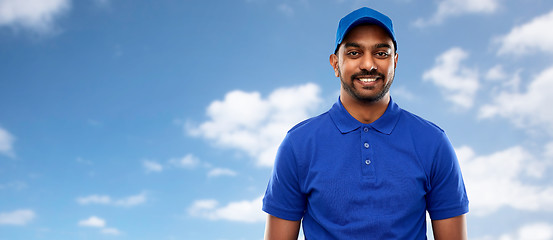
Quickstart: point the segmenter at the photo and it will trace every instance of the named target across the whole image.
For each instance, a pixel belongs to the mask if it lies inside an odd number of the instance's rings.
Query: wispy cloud
[[[553,159],[553,142],[550,142],[545,145],[544,156],[547,159]]]
[[[465,146],[456,149],[466,184],[468,194],[471,201],[471,213],[480,216],[484,216],[493,213],[502,207],[509,207],[520,210],[531,211],[544,211],[553,212],[553,187],[536,185],[523,181],[523,179],[541,179],[551,166],[548,162],[553,159],[538,160],[544,158],[541,156],[535,156],[520,146],[516,146],[490,154],[491,155],[478,156],[472,148]],[[549,151],[547,145],[545,152]]]
[[[533,222],[535,223],[530,223],[522,226],[511,233],[502,234],[501,236],[494,236],[488,235],[474,240],[549,240],[553,239],[553,225],[549,223],[543,222]]]
[[[105,220],[95,216],[92,216],[87,219],[82,220],[78,222],[78,225],[80,226],[91,227],[103,228],[106,224]]]
[[[103,234],[110,235],[120,235],[121,231],[116,228],[110,227],[106,227],[106,221],[100,217],[94,216],[89,217],[89,218],[81,220],[78,222],[78,226],[86,227],[99,228],[100,228],[100,232]]]
[[[392,95],[394,98],[397,97],[402,98],[406,100],[411,101],[416,99],[416,95],[411,91],[409,89],[402,85],[398,86],[397,86],[392,90]]]
[[[17,29],[22,28],[40,34],[44,34],[51,33],[51,31],[55,30],[55,20],[63,13],[70,9],[70,0],[2,0],[0,3],[0,27],[5,26]]]
[[[499,43],[498,55],[504,55],[508,54],[515,55],[526,55],[536,53],[543,53],[543,52],[551,54],[553,53],[553,33],[550,28],[553,24],[553,10],[547,14],[535,18],[530,21],[519,26],[514,27],[509,33],[496,39],[495,38],[495,43]]]
[[[258,92],[245,92],[237,90],[227,93],[222,101],[213,101],[207,109],[208,120],[198,125],[192,124],[187,124],[186,131],[193,136],[202,137],[215,143],[215,146],[223,146],[244,152],[256,160],[257,165],[271,167],[279,144],[284,137],[287,130],[297,123],[307,118],[313,110],[317,109],[321,100],[319,94],[319,86],[310,83],[301,86],[276,89],[264,100]]]
[[[15,140],[15,137],[11,135],[8,131],[0,127],[0,154],[7,156],[12,158],[15,157],[15,153],[13,149],[13,144]]]
[[[214,168],[209,171],[207,175],[208,177],[212,177],[229,176],[235,176],[238,174],[234,171],[229,169],[223,168]]]
[[[530,82],[525,91],[521,91],[508,89],[503,90],[494,95],[490,103],[481,107],[479,111],[479,118],[491,118],[497,116],[505,118],[509,120],[519,127],[526,129],[534,129],[536,128],[545,130],[553,137],[553,109],[549,105],[553,100],[553,95],[550,93],[553,88],[553,65],[542,72],[534,79]]]
[[[197,167],[202,164],[199,158],[192,154],[186,154],[185,156],[178,158],[172,158],[167,161],[168,162],[163,164],[156,161],[150,160],[143,160],[142,165],[147,173],[154,172],[161,172],[166,169],[172,167],[182,168],[189,169],[193,169]],[[204,162],[204,166],[208,167],[210,165]]]
[[[147,196],[145,192],[142,192],[142,193],[119,199],[113,201],[113,205],[118,206],[127,207],[131,207],[143,204],[144,203],[147,201]]]
[[[147,195],[144,191],[142,193],[118,199],[113,199],[108,195],[91,195],[84,197],[80,197],[76,199],[77,203],[84,205],[98,204],[101,205],[108,205],[126,207],[131,207],[139,205],[145,203],[147,200]]]
[[[438,2],[437,10],[432,16],[427,19],[421,18],[415,21],[415,26],[424,27],[430,25],[435,25],[443,23],[447,18],[469,14],[487,14],[494,13],[499,7],[499,0],[443,0]]]
[[[500,64],[498,64],[496,65],[490,69],[488,71],[485,76],[485,79],[492,81],[497,81],[506,79],[508,76],[505,72],[502,65]]]
[[[510,239],[531,240],[548,240],[553,239],[553,225],[548,223],[542,222],[538,222],[522,226],[517,232],[516,235],[509,238],[503,237],[500,239]]]
[[[121,231],[116,228],[108,227],[110,228],[105,228],[101,229],[101,233],[108,235],[121,235]]]
[[[147,173],[154,172],[162,172],[163,170],[163,166],[159,163],[155,161],[149,160],[143,160],[142,163],[143,167]]]
[[[182,168],[186,168],[191,169],[197,167],[201,163],[198,157],[197,157],[192,154],[188,154],[183,157],[179,158],[173,158],[169,160],[169,163],[174,166]]]
[[[211,220],[225,220],[230,221],[251,223],[264,221],[267,215],[261,210],[262,204],[262,196],[261,196],[253,200],[247,200],[229,203],[225,206],[219,207],[219,201],[211,199],[203,200],[198,200],[193,203],[191,207],[189,207],[188,212],[191,216],[203,218]]]
[[[85,197],[81,197],[77,198],[77,202],[82,205],[97,204],[110,204],[112,201],[110,196],[106,195],[92,195]]]
[[[224,168],[214,168],[211,163],[201,161],[198,157],[193,154],[186,154],[185,156],[177,158],[173,158],[169,159],[166,163],[162,164],[155,161],[145,160],[143,162],[143,166],[147,173],[154,172],[161,172],[167,169],[177,168],[182,169],[192,170],[196,170],[200,167],[200,170],[207,170],[207,177],[210,178],[224,176],[235,176],[238,174],[236,172],[230,169]],[[107,196],[103,196],[104,199]]]
[[[440,88],[445,99],[464,109],[472,108],[476,92],[479,88],[479,82],[478,71],[475,69],[466,67],[461,64],[468,56],[467,52],[460,48],[455,47],[448,50],[436,58],[435,64],[431,69],[424,72],[423,77],[424,81],[430,81]]]
[[[10,212],[6,212],[0,213],[0,225],[19,225],[19,226],[28,224],[30,222],[36,217],[36,215],[33,210],[27,209],[19,209],[21,210],[17,210]]]
[[[553,136],[553,111],[549,105],[553,98],[549,90],[553,88],[553,65],[536,75],[532,80],[532,76],[524,78],[525,88],[521,90],[519,86],[522,81],[519,75],[523,70],[519,70],[512,79],[507,79],[500,90],[493,95],[491,102],[481,107],[479,111],[479,118],[490,118],[498,116],[508,119],[517,126],[532,131],[539,131],[543,130]],[[518,26],[513,27],[509,33],[503,36],[497,38],[492,42],[499,43],[498,55],[505,55],[523,56],[535,53],[544,53],[553,54],[553,34],[550,30],[550,26],[553,25],[553,11],[544,15],[536,17],[528,22],[522,24]],[[497,75],[490,70],[491,75]]]

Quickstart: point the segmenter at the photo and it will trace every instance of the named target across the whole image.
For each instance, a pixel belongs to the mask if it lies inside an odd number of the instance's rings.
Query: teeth
[[[359,78],[360,81],[367,83],[376,81],[376,78]]]

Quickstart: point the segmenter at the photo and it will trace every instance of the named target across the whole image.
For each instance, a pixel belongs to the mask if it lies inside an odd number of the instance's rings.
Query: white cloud
[[[95,216],[92,216],[87,219],[82,220],[78,222],[79,226],[96,228],[100,228],[100,233],[108,235],[120,235],[121,231],[116,228],[110,227],[106,227],[106,221],[103,219],[99,217]]]
[[[428,25],[432,25],[441,24],[446,18],[468,14],[487,14],[494,13],[499,7],[499,0],[443,0],[439,1],[437,10],[430,18],[426,20],[422,18],[415,21],[415,26],[423,27]]]
[[[0,127],[0,154],[2,154],[9,157],[14,157],[15,155],[14,151],[13,150],[13,144],[15,140],[15,138],[6,130]]]
[[[223,168],[215,168],[211,170],[210,170],[207,175],[209,177],[230,176],[235,176],[238,174],[234,171],[229,169]]]
[[[143,192],[142,193],[124,198],[116,200],[113,203],[113,205],[118,206],[127,207],[131,207],[145,203],[147,200],[146,194],[147,193]]]
[[[475,69],[468,68],[461,65],[461,62],[467,58],[469,54],[460,48],[455,47],[448,50],[436,58],[436,62],[432,69],[426,71],[423,75],[423,80],[430,81],[440,88],[445,98],[449,101],[462,108],[467,109],[473,107],[474,98],[476,93],[479,88],[478,71]]]
[[[197,167],[200,163],[200,161],[197,157],[192,154],[188,154],[181,158],[174,158],[169,160],[169,163],[175,166],[185,168],[193,168]]]
[[[397,97],[402,98],[409,101],[412,101],[416,99],[416,95],[406,87],[402,85],[398,85],[400,86],[396,86],[392,91],[392,95],[394,98]]]
[[[553,211],[553,186],[541,186],[529,184],[521,180],[525,178],[541,179],[549,167],[546,163],[547,161],[538,160],[522,147],[518,146],[513,147],[485,156],[477,156],[471,148],[466,146],[456,149],[463,173],[469,198],[471,202],[471,213],[480,216],[491,214],[502,207],[509,207],[520,210],[535,211]]]
[[[113,199],[107,195],[92,195],[84,197],[80,197],[75,200],[82,205],[96,204],[105,205],[119,206],[124,207],[131,207],[145,203],[147,200],[147,196],[145,192],[139,193],[141,194],[134,195],[119,199]]]
[[[21,210],[17,210],[10,212],[6,212],[0,213],[0,225],[25,225],[32,221],[35,217],[36,216],[34,212],[35,211],[33,211],[29,209],[19,209]]]
[[[543,222],[537,222],[521,226],[517,231],[510,234],[503,234],[499,237],[495,238],[489,235],[476,240],[549,240],[553,239],[553,225]]]
[[[143,166],[147,173],[154,172],[159,172],[163,171],[163,166],[157,162],[155,161],[147,160],[143,160]]]
[[[479,118],[489,118],[497,116],[503,117],[510,120],[517,126],[521,128],[530,129],[537,127],[541,129],[545,129],[549,134],[553,135],[553,108],[549,105],[553,100],[553,94],[550,93],[553,88],[553,65],[539,74],[536,78],[531,81],[527,87],[526,92],[507,90],[502,91],[494,95],[491,103],[481,107],[479,113]]]
[[[514,27],[509,33],[504,36],[497,38],[496,40],[500,45],[498,52],[500,54],[526,55],[530,54],[547,52],[548,53],[553,53],[553,33],[550,28],[553,24],[553,10],[547,14],[534,18],[529,22],[519,26]]]
[[[504,70],[502,65],[500,64],[498,64],[490,69],[486,74],[485,78],[492,81],[502,80],[507,78],[507,75]]]
[[[77,202],[82,205],[95,204],[109,204],[111,203],[111,199],[110,196],[104,195],[92,195],[85,197],[81,197],[77,198]]]
[[[218,201],[211,199],[205,199],[203,200],[199,200],[195,201],[189,209],[189,213],[192,215],[197,216],[202,214],[199,214],[203,211],[208,210],[212,210],[216,208],[218,204]]]
[[[521,75],[523,72],[522,68],[514,71],[515,72],[507,73],[501,64],[498,64],[488,70],[485,76],[485,78],[491,86],[488,95],[494,97],[498,95],[498,93],[509,91],[507,92],[516,92],[520,91],[520,87],[523,82]],[[526,78],[524,82],[529,81]]]
[[[549,240],[553,239],[553,225],[545,223],[535,223],[527,225],[526,225],[520,228],[517,234],[519,234],[518,235],[517,239],[522,240]]]
[[[101,233],[108,235],[120,235],[121,233],[121,231],[115,228],[103,228],[101,231]]]
[[[246,200],[237,202],[232,202],[225,206],[219,207],[218,201],[210,199],[208,200],[196,200],[188,210],[189,214],[196,217],[199,217],[211,220],[225,220],[229,221],[253,223],[254,222],[261,222],[265,221],[266,215],[261,209],[263,195],[251,201]]]
[[[92,216],[87,219],[82,220],[78,222],[79,227],[80,226],[91,227],[103,228],[106,224],[105,220],[95,216]]]
[[[24,28],[40,34],[48,33],[55,29],[54,20],[70,8],[70,0],[0,0],[0,26],[7,26],[15,28]]]
[[[545,147],[544,155],[546,159],[553,159],[553,142],[550,142],[546,144]]]
[[[317,109],[321,101],[319,94],[320,89],[317,85],[311,83],[300,86],[276,89],[264,100],[258,92],[245,92],[237,90],[227,93],[223,101],[213,101],[206,110],[209,120],[197,126],[190,124],[186,125],[186,131],[193,136],[202,137],[213,142],[215,146],[225,148],[233,148],[246,153],[256,160],[257,165],[261,166],[272,167],[278,146],[289,129],[295,124],[309,117],[311,111]]]

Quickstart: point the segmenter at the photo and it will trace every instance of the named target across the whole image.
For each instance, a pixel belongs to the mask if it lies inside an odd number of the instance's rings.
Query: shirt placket
[[[373,147],[370,140],[371,132],[374,131],[370,126],[364,125],[361,129],[361,140],[360,144],[361,150],[361,160],[362,174],[364,179],[371,180],[375,180],[375,171],[374,160],[375,162],[373,151]]]

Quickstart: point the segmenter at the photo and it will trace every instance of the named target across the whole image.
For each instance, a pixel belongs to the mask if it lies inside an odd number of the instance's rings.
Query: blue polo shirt
[[[300,123],[290,130],[279,148],[271,177],[263,201],[263,210],[269,214],[284,219],[297,221],[303,219],[303,229],[306,239],[426,239],[426,210],[433,220],[445,219],[468,213],[468,201],[461,173],[455,153],[444,131],[432,123],[402,109],[391,100],[384,115],[371,124],[363,124],[352,117],[338,100],[328,112]]]

